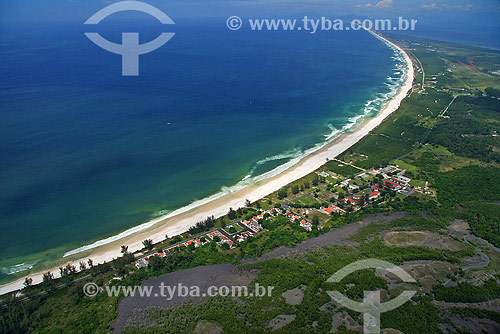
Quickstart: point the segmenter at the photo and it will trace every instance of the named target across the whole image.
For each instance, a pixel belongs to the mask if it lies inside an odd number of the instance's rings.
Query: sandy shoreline
[[[414,77],[414,70],[412,62],[408,55],[399,47],[383,37],[372,33],[378,38],[400,51],[403,55],[407,65],[405,81],[396,94],[375,117],[368,119],[360,125],[351,133],[344,133],[335,140],[310,155],[303,158],[295,165],[277,175],[258,182],[231,194],[228,194],[209,202],[172,217],[155,219],[151,227],[118,240],[89,250],[78,253],[67,258],[73,264],[78,268],[78,261],[90,258],[96,263],[108,262],[121,255],[120,250],[120,245],[128,245],[130,251],[134,252],[142,248],[142,240],[151,239],[156,243],[165,239],[165,235],[172,236],[185,232],[191,226],[209,216],[219,217],[225,215],[230,207],[235,208],[242,207],[247,199],[253,202],[274,192],[286,185],[309,174],[324,164],[327,160],[335,157],[349,148],[360,140],[380,124],[392,113],[399,108],[402,101],[411,89]],[[0,286],[0,294],[8,293],[23,287],[24,278]],[[33,283],[36,284],[42,281],[42,272],[28,275],[33,279]],[[58,268],[52,268],[51,272],[58,276],[59,272]]]

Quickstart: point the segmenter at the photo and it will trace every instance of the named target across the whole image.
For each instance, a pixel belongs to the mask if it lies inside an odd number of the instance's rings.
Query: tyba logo
[[[412,298],[416,291],[404,291],[397,297],[387,302],[381,303],[380,291],[364,291],[364,298],[363,302],[357,302],[350,299],[338,291],[326,291],[330,296],[341,305],[351,310],[358,312],[363,313],[364,331],[365,334],[372,333],[380,333],[380,317],[381,313],[388,312],[401,306]],[[368,259],[355,262],[346,266],[338,271],[327,280],[327,282],[334,283],[338,283],[345,277],[354,272],[365,269],[380,269],[392,273],[406,283],[416,283],[415,279],[409,274],[401,268],[389,262],[376,259]]]
[[[94,43],[100,47],[108,51],[122,56],[122,76],[139,76],[139,55],[145,54],[153,51],[162,46],[172,38],[175,33],[162,33],[155,39],[147,43],[139,44],[139,33],[135,32],[126,32],[122,33],[122,44],[116,44],[105,39],[97,33],[88,32],[84,34]],[[105,18],[114,13],[125,11],[137,11],[146,13],[157,19],[163,24],[176,24],[167,15],[155,7],[145,3],[137,1],[122,1],[108,6],[102,9],[90,17],[84,24],[99,24]]]

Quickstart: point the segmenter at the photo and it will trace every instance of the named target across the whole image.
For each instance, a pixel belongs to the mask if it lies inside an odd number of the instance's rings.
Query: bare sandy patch
[[[421,284],[424,288],[428,289],[438,284],[442,284],[446,279],[448,274],[453,271],[453,265],[447,262],[443,261],[423,260],[413,261],[405,262],[401,267],[406,271]]]
[[[470,232],[470,228],[469,224],[465,221],[461,220],[455,220],[448,228],[449,230],[460,233],[461,234],[467,234]]]
[[[272,331],[277,330],[282,328],[290,323],[295,320],[296,316],[295,314],[291,315],[279,315],[271,320],[268,326]]]
[[[436,249],[440,249],[456,251],[464,249],[461,243],[448,237],[433,232],[425,231],[396,231],[394,232],[388,232],[384,238],[384,242],[387,246],[394,247],[411,247],[409,246],[426,247]]]
[[[404,333],[400,331],[395,329],[388,328],[383,331],[383,334],[404,334]]]
[[[285,298],[286,303],[290,305],[298,305],[302,303],[304,296],[304,292],[307,287],[303,285],[301,285],[301,286],[294,289],[288,290],[281,295]]]
[[[208,322],[208,321],[203,320],[198,322],[196,328],[195,326],[194,334],[219,334],[223,333],[223,329],[219,326],[216,324]]]

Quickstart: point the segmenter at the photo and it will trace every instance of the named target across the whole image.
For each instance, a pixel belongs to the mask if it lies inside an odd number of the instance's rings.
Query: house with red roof
[[[389,180],[384,180],[382,184],[392,190],[397,190],[401,188],[402,187],[398,184]]]
[[[344,211],[340,208],[336,206],[333,205],[327,208],[323,209],[323,211],[329,214],[331,214],[333,212],[340,212],[340,213]]]
[[[313,230],[312,229],[312,224],[308,222],[305,220],[301,220],[299,224],[300,224],[300,226],[309,231]]]
[[[323,211],[324,211],[329,214],[330,214],[335,211],[336,211],[336,208],[332,206],[329,207],[324,209]]]
[[[350,198],[346,197],[341,200],[349,204],[353,204],[353,205],[357,204],[355,201]]]

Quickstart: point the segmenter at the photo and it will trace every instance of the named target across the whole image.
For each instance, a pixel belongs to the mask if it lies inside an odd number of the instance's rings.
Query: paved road
[[[222,235],[226,237],[231,241],[234,243],[236,243],[236,240],[228,233],[222,228],[218,228],[217,231],[219,231]]]
[[[452,100],[449,104],[443,111],[444,112],[440,113],[438,117],[444,117],[445,113],[447,112],[449,108],[453,103],[459,95],[455,95],[457,96],[454,96]]]
[[[416,59],[419,64],[419,66],[422,72],[422,80],[421,89],[424,90],[425,80],[425,71],[423,66],[421,62],[417,56],[412,52],[408,50],[404,50],[409,53]]]

